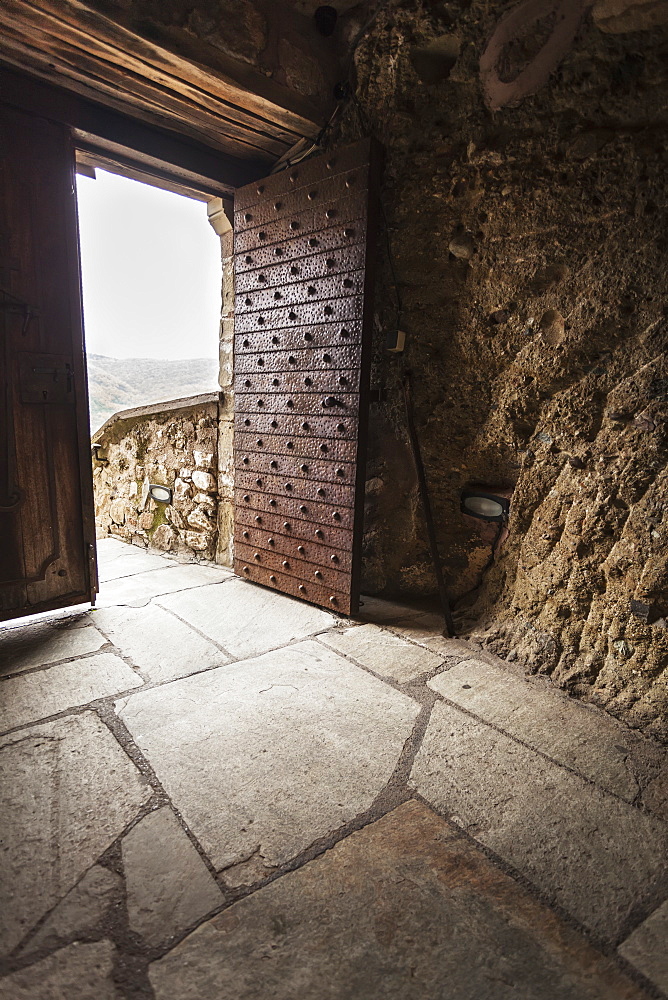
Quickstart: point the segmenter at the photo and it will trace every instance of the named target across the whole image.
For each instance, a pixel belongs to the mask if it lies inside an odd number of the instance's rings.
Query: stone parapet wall
[[[219,422],[221,394],[213,393],[124,411],[112,416],[93,437],[95,511],[98,537],[112,536],[146,548],[170,552],[187,561],[214,560],[225,561],[230,539],[225,539],[218,554],[219,475],[224,479],[230,473],[219,471]],[[157,503],[148,493],[152,484],[165,486],[173,491],[172,503]]]

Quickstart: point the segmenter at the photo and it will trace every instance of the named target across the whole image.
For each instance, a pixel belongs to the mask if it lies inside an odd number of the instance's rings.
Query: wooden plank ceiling
[[[76,0],[2,0],[0,7],[0,60],[104,105],[131,114],[144,121],[177,132],[240,159],[272,163],[303,137],[315,137],[322,123],[323,111],[240,61],[218,57],[218,70],[186,59],[143,38]]]

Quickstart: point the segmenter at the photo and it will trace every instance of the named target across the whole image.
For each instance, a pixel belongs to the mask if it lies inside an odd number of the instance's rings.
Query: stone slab
[[[80,627],[67,628],[62,625],[58,627],[46,622],[40,622],[21,627],[0,629],[0,674],[9,674],[96,652],[106,643],[106,639],[90,624]]]
[[[436,669],[443,663],[443,658],[417,645],[408,642],[388,631],[380,628],[373,623],[349,628],[332,630],[320,636],[320,640],[331,648],[352,657],[364,666],[372,670],[379,675],[403,683],[410,681],[421,675]]]
[[[97,538],[96,545],[98,563],[103,562],[108,562],[117,557],[126,554],[127,552],[136,549],[131,544],[113,537]]]
[[[385,623],[417,619],[423,616],[426,612],[399,603],[365,595],[360,598],[360,609],[356,617],[364,621],[380,623]]]
[[[444,658],[457,658],[470,657],[472,652],[471,647],[465,640],[448,638],[443,635],[444,627],[443,615],[429,613],[408,621],[387,624],[395,634],[421,645]]]
[[[99,865],[95,865],[85,874],[81,880],[56,906],[36,932],[21,949],[19,955],[23,957],[41,950],[53,950],[70,942],[80,935],[90,934],[101,925],[110,906],[121,899],[122,880],[119,875]]]
[[[110,696],[142,685],[142,679],[115,654],[104,653],[53,666],[46,669],[17,676],[0,682],[0,732],[31,723],[71,708],[86,705],[97,699]]]
[[[122,854],[127,890],[127,903],[130,926],[149,945],[158,946],[181,934],[223,903],[223,896],[215,881],[170,809],[162,808],[149,814],[129,831],[122,843]]]
[[[143,607],[156,597],[227,581],[231,578],[231,573],[221,568],[196,564],[166,564],[164,568],[152,570],[102,584],[96,601],[97,607],[108,607],[119,605]]]
[[[643,805],[668,823],[668,762],[661,767],[658,774],[649,781],[642,794],[641,799]]]
[[[143,551],[134,546],[124,544],[125,552],[114,554],[111,558],[104,556],[98,559],[98,571],[100,583],[104,583],[156,569],[160,569],[170,567],[170,563],[160,555]]]
[[[3,739],[0,749],[0,813],[2,817],[3,849],[0,853],[0,939],[3,953],[8,953],[18,945],[35,923],[66,895],[137,814],[152,791],[98,716],[89,712],[21,731]]]
[[[115,949],[110,941],[101,941],[91,944],[73,944],[23,970],[0,979],[0,1000],[99,1000],[122,1000],[112,978]]]
[[[56,627],[74,628],[89,624],[88,614],[91,609],[90,601],[55,610],[26,615],[22,615],[20,618],[7,620],[0,623],[0,628],[12,629],[45,622]]]
[[[423,797],[536,885],[543,892],[606,942],[617,943],[629,921],[640,919],[668,894],[668,830],[660,821],[597,788],[481,722],[444,703],[437,703],[412,771],[411,784]]]
[[[147,756],[171,798],[218,871],[256,856],[267,869],[284,863],[314,842],[369,808],[391,776],[419,710],[419,704],[314,641],[307,641],[239,663],[188,677],[122,700],[119,715]]]
[[[199,927],[164,957],[150,966],[149,975],[157,1000],[367,1000],[642,1000],[643,994],[608,960],[495,866],[465,838],[421,804],[410,801],[302,867],[253,893]]]
[[[620,946],[618,952],[652,982],[659,990],[668,995],[668,899],[638,927]]]
[[[327,629],[336,623],[337,619],[327,612],[297,600],[239,579],[232,579],[225,585],[224,592],[212,587],[202,587],[196,592],[189,592],[157,600],[159,605],[173,612],[219,644],[235,657],[249,657]]]
[[[72,629],[81,628],[91,624],[90,614],[91,610],[90,606],[81,605],[51,612],[44,612],[43,614],[54,628],[67,630]],[[24,624],[27,619],[23,619]]]
[[[229,662],[229,658],[209,641],[203,638],[172,614],[153,604],[141,608],[119,607],[101,609],[95,612],[95,623],[119,649],[123,655],[128,657],[149,681],[159,683]]]
[[[427,682],[434,691],[549,756],[630,802],[635,799],[649,774],[664,761],[666,756],[657,745],[630,730],[609,716],[575,701],[545,682],[528,679],[475,658],[462,661]]]

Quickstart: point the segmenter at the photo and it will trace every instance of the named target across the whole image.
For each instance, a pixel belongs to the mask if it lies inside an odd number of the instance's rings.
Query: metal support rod
[[[455,637],[455,630],[441,565],[428,490],[427,482],[418,439],[413,417],[412,396],[412,378],[410,372],[405,372],[403,378],[403,388],[408,430],[417,476],[421,501],[424,513],[430,549],[436,577],[441,606],[446,628],[444,634],[450,637]]]

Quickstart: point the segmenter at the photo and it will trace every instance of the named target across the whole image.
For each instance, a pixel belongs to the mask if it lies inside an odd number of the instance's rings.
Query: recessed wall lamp
[[[511,502],[508,498],[482,490],[474,489],[466,489],[461,492],[460,510],[465,514],[489,522],[503,522],[508,516]]]
[[[149,484],[149,494],[156,502],[166,504],[171,504],[172,501],[173,493],[171,489],[161,485],[153,484]]]

